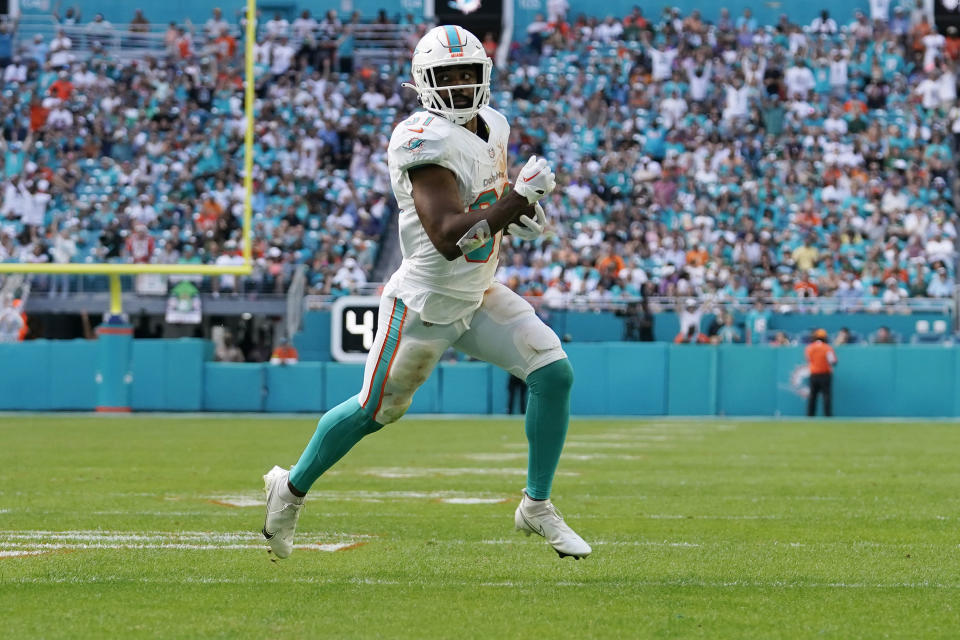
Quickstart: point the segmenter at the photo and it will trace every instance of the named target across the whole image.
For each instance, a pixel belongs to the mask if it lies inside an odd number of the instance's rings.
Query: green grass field
[[[526,447],[520,420],[438,420],[409,417],[364,441],[315,486],[300,523],[298,549],[287,561],[271,562],[257,534],[262,523],[260,476],[274,463],[292,464],[314,428],[314,418],[5,416],[0,421],[0,636],[8,638],[160,637],[299,638],[957,638],[960,631],[960,426],[946,423],[884,424],[828,422],[646,421],[573,421],[554,491],[555,502],[575,529],[594,545],[594,555],[582,561],[562,560],[541,541],[513,532],[513,513],[524,478]]]

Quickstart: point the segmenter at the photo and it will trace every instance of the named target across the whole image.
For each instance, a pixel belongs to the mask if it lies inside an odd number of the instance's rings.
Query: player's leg
[[[444,351],[464,329],[461,325],[424,325],[417,313],[407,309],[400,299],[384,298],[380,307],[378,331],[365,367],[364,382],[359,394],[346,400],[323,415],[314,434],[297,463],[289,472],[276,466],[264,478],[267,485],[267,516],[263,532],[278,557],[286,557],[292,548],[292,537],[304,496],[316,480],[364,437],[399,419],[409,407],[414,392],[427,379]]]
[[[573,378],[573,371],[557,337],[535,314],[531,305],[506,287],[497,282],[485,294],[483,304],[473,316],[470,327],[453,346],[460,351],[500,367],[525,381],[529,390],[526,410],[525,429],[529,447],[527,483],[522,502],[515,515],[516,528],[532,533],[544,535],[561,556],[568,555],[583,557],[590,553],[590,547],[564,523],[549,501],[552,485],[562,450],[569,422],[569,401]]]
[[[823,389],[822,392],[823,396],[824,416],[827,417],[832,417],[833,413],[832,408],[832,374],[828,373],[824,375]]]
[[[807,401],[807,416],[812,417],[816,416],[817,397],[819,394],[819,386],[816,374],[810,374],[809,381],[809,393]]]

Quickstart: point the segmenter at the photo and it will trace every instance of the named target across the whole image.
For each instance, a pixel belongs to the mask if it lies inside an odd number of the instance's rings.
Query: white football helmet
[[[473,118],[481,108],[489,104],[492,63],[478,38],[462,27],[453,25],[443,25],[432,28],[418,43],[412,57],[412,73],[414,84],[405,83],[404,85],[415,89],[424,108],[443,116],[456,124],[464,124]],[[437,87],[436,74],[437,69],[460,65],[478,65],[479,84],[456,85],[447,87]],[[453,90],[459,90],[473,89],[472,105],[457,108],[453,99]]]

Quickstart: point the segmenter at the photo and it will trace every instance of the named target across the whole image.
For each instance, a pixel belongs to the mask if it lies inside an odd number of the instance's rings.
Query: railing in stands
[[[168,46],[165,40],[168,25],[148,25],[144,31],[133,31],[113,25],[102,29],[90,23],[75,25],[61,25],[50,16],[23,16],[19,22],[14,43],[14,49],[29,54],[34,37],[39,34],[47,46],[55,37],[60,28],[71,41],[70,53],[78,60],[84,60],[92,53],[95,42],[99,44],[110,58],[126,59],[149,56],[159,57],[168,54]],[[207,39],[202,29],[186,24],[195,51],[201,54],[207,45]],[[239,37],[239,31],[234,28],[231,33],[235,37]]]
[[[841,298],[822,297],[818,298],[760,298],[774,313],[821,313],[825,314],[842,313],[902,314],[925,312],[946,313],[956,317],[954,298],[908,298],[895,305],[883,305],[879,299],[853,301]],[[641,303],[641,298],[623,298],[615,300],[598,300],[583,296],[576,296],[560,302],[549,302],[542,297],[526,297],[535,307],[544,306],[549,308],[582,311],[619,311],[634,303]],[[752,298],[719,301],[702,298],[694,298],[704,310],[742,312],[749,310],[757,299]],[[652,297],[647,300],[653,312],[674,310],[686,300],[687,296],[677,297]],[[321,310],[329,308],[337,297],[327,295],[308,295],[303,298],[305,310]],[[383,283],[369,283],[350,295],[379,296]]]

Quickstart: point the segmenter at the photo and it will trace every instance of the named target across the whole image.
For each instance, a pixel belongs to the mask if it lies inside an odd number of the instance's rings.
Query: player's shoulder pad
[[[499,124],[505,127],[509,127],[509,123],[504,115],[488,105],[480,109],[479,113],[489,125]]]
[[[389,160],[402,170],[418,165],[429,164],[450,165],[450,152],[447,139],[454,124],[445,118],[422,111],[413,114],[394,128],[389,145]]]

